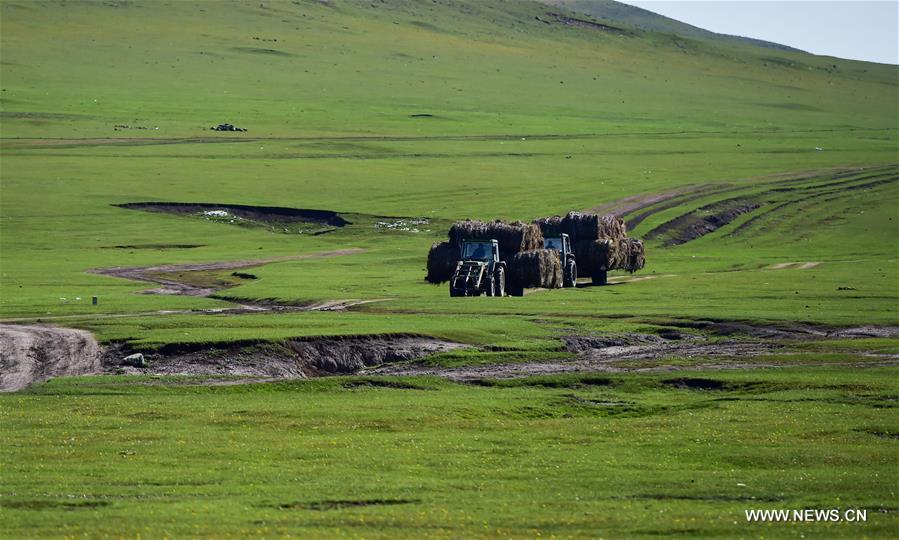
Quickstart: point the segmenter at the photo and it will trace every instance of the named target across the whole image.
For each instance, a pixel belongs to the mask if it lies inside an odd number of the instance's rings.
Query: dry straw
[[[431,283],[440,283],[450,280],[460,256],[459,250],[448,241],[443,242],[434,243],[429,250],[427,262],[427,275],[425,279]]]
[[[509,262],[509,277],[510,289],[517,290],[534,287],[553,288],[559,288],[562,284],[563,273],[558,251],[550,249],[537,249],[524,251],[513,256]]]

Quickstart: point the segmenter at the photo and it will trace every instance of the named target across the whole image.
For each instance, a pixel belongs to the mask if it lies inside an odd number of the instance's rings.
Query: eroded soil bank
[[[53,377],[95,374],[101,371],[101,362],[102,350],[91,334],[82,330],[45,326],[5,325],[0,325],[0,392],[16,391],[24,388],[33,383],[43,381]]]
[[[209,384],[252,382],[351,374],[394,376],[437,376],[458,381],[521,377],[565,373],[748,369],[805,365],[837,365],[841,362],[857,367],[899,365],[899,355],[888,350],[865,350],[865,341],[857,341],[860,346],[840,347],[835,344],[865,338],[898,338],[899,326],[826,327],[798,324],[760,325],[743,322],[671,321],[656,333],[624,333],[563,336],[559,341],[558,358],[552,353],[533,361],[511,353],[508,360],[488,349],[471,351],[467,365],[444,367],[430,356],[472,346],[420,335],[398,334],[293,338],[279,341],[246,340],[223,343],[177,343],[154,348],[141,348],[118,342],[103,348],[86,331],[46,326],[0,325],[0,391],[14,391],[53,377],[92,374],[174,375],[209,376]],[[128,362],[124,357],[138,353],[144,357],[140,363]],[[489,364],[478,359],[481,352],[492,355]],[[817,349],[806,347],[811,339],[820,343]],[[824,359],[835,352],[846,357]]]
[[[213,344],[179,344],[167,345],[152,351],[139,351],[120,345],[110,347],[104,358],[104,371],[110,373],[180,375],[243,376],[268,379],[301,378],[354,373],[366,367],[414,360],[436,353],[466,347],[466,345],[424,336],[400,335],[347,336],[298,338],[274,342],[247,341]],[[150,367],[141,368],[122,365],[122,357],[135,352],[142,352]]]
[[[117,205],[123,208],[147,211],[183,215],[198,214],[230,216],[237,219],[269,224],[290,223],[311,223],[336,227],[342,227],[350,223],[336,212],[328,210],[292,208],[288,207],[258,206],[239,204],[233,204],[194,202],[185,203],[175,202],[134,202]]]

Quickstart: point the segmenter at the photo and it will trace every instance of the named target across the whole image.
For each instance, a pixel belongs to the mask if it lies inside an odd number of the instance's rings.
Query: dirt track
[[[54,377],[92,374],[101,372],[101,348],[88,331],[44,326],[5,325],[0,325],[0,392],[16,391],[34,383]]]
[[[92,273],[158,284],[162,287],[142,291],[147,294],[162,294],[196,296],[209,296],[222,288],[198,286],[187,282],[164,278],[159,275],[180,272],[186,272],[240,269],[264,265],[270,263],[358,254],[366,251],[361,248],[348,248],[337,250],[271,258],[217,262],[181,264],[168,264],[140,267],[116,267],[92,269]]]

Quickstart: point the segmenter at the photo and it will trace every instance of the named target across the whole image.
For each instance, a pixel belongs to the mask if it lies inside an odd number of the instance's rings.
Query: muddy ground
[[[566,373],[669,371],[690,370],[750,369],[790,366],[789,362],[766,362],[763,358],[777,355],[781,359],[804,352],[796,346],[806,339],[847,339],[871,337],[899,338],[899,327],[882,327],[866,326],[839,329],[799,325],[777,326],[761,326],[742,323],[698,322],[680,324],[684,328],[704,330],[700,333],[667,330],[657,335],[636,333],[562,337],[563,351],[574,355],[549,361],[509,363],[448,368],[408,364],[391,364],[363,370],[368,375],[419,376],[436,376],[458,381],[503,378],[513,378]],[[862,367],[899,365],[899,354],[887,354],[868,351],[856,351],[852,354],[865,360],[853,360],[852,365]]]
[[[797,324],[759,325],[738,322],[678,321],[656,334],[640,333],[573,335],[560,338],[557,359],[437,368],[427,362],[430,356],[472,346],[420,335],[380,335],[294,338],[275,342],[248,341],[208,344],[170,344],[157,349],[137,349],[118,342],[103,348],[85,331],[45,326],[0,325],[0,391],[14,391],[53,377],[92,374],[179,375],[210,376],[209,384],[270,381],[336,375],[357,374],[391,376],[436,376],[457,381],[521,377],[566,373],[622,372],[739,369],[811,365],[806,357],[800,365],[789,361],[790,356],[810,352],[798,346],[809,340],[849,340],[857,338],[898,338],[899,327],[866,327],[836,328]],[[854,349],[850,354],[853,367],[899,366],[899,355]],[[135,367],[124,361],[126,355],[143,353],[148,367]]]

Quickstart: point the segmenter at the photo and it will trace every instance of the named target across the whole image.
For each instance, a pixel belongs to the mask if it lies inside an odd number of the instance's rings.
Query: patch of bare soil
[[[92,374],[101,372],[101,349],[89,332],[78,330],[45,326],[31,326],[2,324],[0,328],[0,392],[16,391],[26,387],[35,382],[43,381],[53,377]]]
[[[297,222],[310,223],[335,227],[342,227],[350,223],[334,211],[283,207],[256,206],[236,204],[206,203],[141,202],[118,204],[122,208],[174,214],[204,214],[214,216],[218,213],[222,213],[242,219],[262,223],[293,223]]]
[[[364,367],[418,359],[436,353],[466,347],[466,345],[428,337],[408,335],[378,335],[374,336],[355,336],[298,338],[274,342],[245,341],[220,344],[177,344],[164,346],[156,351],[143,351],[149,367],[143,368],[122,365],[122,358],[136,351],[123,346],[112,348],[104,357],[104,368],[107,372],[118,373],[170,375],[202,375],[260,377],[280,379],[312,377],[355,373]]]
[[[226,283],[214,283],[210,286],[197,285],[197,281],[189,278],[190,272],[203,272],[249,268],[277,262],[349,255],[365,252],[362,248],[348,248],[337,250],[263,259],[181,264],[168,264],[140,267],[116,267],[92,269],[90,273],[117,277],[158,284],[162,286],[142,292],[146,294],[167,294],[197,296],[208,296],[226,287]],[[182,274],[180,280],[178,274]]]
[[[870,325],[855,327],[834,327],[797,323],[762,324],[736,321],[714,321],[695,320],[667,322],[670,326],[693,329],[717,336],[762,338],[760,339],[806,339],[810,338],[825,339],[872,338],[886,338],[899,337],[899,327],[893,326],[878,326]]]

